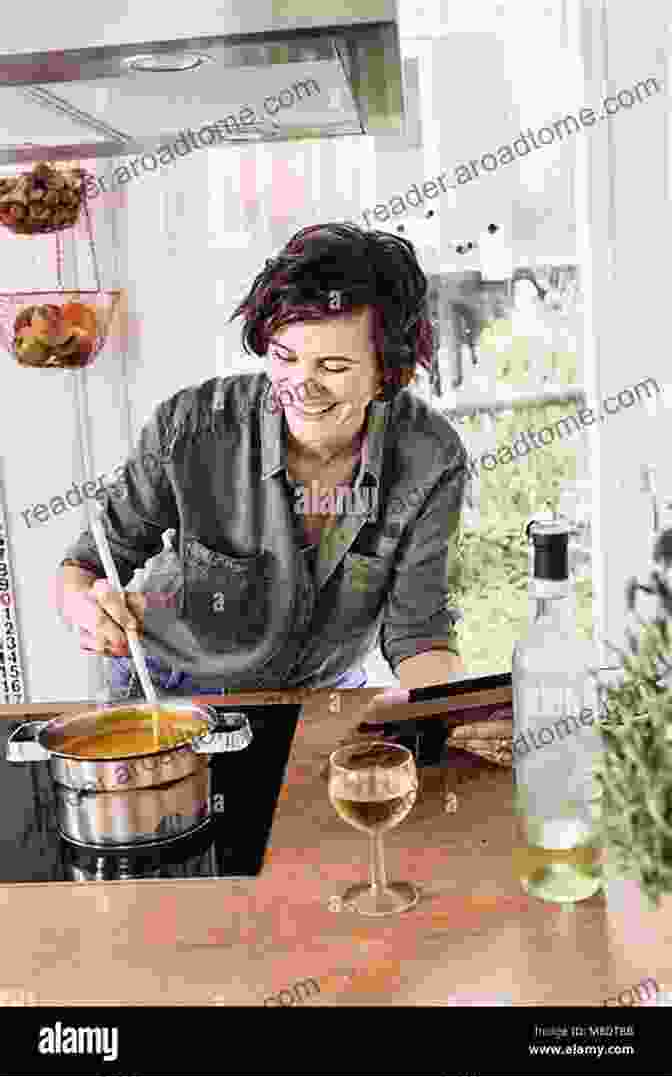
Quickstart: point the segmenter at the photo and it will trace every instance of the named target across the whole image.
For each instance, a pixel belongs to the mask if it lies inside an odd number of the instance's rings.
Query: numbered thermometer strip
[[[14,586],[12,572],[4,492],[4,485],[0,479],[0,701],[7,704],[25,703],[25,688]]]

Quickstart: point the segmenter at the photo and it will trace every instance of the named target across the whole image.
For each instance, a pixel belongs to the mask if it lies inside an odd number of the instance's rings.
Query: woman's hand
[[[145,596],[139,592],[116,592],[107,580],[97,580],[88,594],[94,618],[79,625],[80,639],[80,648],[83,652],[114,656],[129,656],[130,652],[126,633],[130,631],[142,635],[146,602]]]
[[[140,592],[116,592],[107,580],[98,579],[88,588],[63,586],[61,608],[64,615],[79,632],[81,650],[85,653],[122,657],[130,654],[126,632],[133,631],[142,635],[146,597]]]
[[[373,726],[395,720],[394,707],[409,702],[409,690],[394,687],[386,690],[372,698],[366,708],[360,725],[366,729],[369,725]]]

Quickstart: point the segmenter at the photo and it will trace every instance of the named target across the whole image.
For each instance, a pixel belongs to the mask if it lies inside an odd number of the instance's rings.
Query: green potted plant
[[[600,826],[605,852],[605,886],[609,932],[612,948],[630,957],[640,972],[651,974],[668,966],[668,980],[672,980],[672,650],[670,624],[672,617],[672,530],[661,533],[654,552],[654,567],[646,584],[631,579],[626,590],[628,609],[638,623],[638,631],[627,630],[627,651],[620,651],[622,667],[619,683],[600,687],[600,726],[604,748],[595,771],[601,794]],[[657,600],[655,617],[642,618],[636,609],[640,591]]]

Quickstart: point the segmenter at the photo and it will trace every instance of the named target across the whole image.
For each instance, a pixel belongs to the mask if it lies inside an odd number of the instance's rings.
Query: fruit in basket
[[[97,319],[95,310],[91,306],[78,302],[70,302],[63,305],[62,312],[63,321],[74,327],[78,327],[88,333],[91,337],[95,338],[97,331]]]
[[[45,343],[33,336],[29,328],[20,330],[15,341],[15,351],[19,361],[28,365],[45,365],[49,357],[49,346]]]
[[[74,225],[78,217],[83,197],[85,173],[79,168],[55,169],[44,163],[39,163],[30,171],[17,176],[0,178],[0,223],[17,233],[30,235],[63,229]]]
[[[70,358],[74,361],[84,364],[91,356],[93,352],[95,344],[95,338],[90,335],[87,331],[79,327],[75,326],[71,328],[69,339],[60,350],[60,359],[65,360]]]
[[[60,346],[65,343],[69,335],[65,330],[62,317],[62,309],[54,304],[45,304],[36,308],[32,316],[30,327],[35,338],[49,345]]]
[[[22,365],[41,366],[83,366],[88,362],[95,348],[97,333],[97,318],[95,309],[82,303],[70,302],[62,306],[51,304],[34,305],[24,308],[14,321],[14,348],[17,359]]]

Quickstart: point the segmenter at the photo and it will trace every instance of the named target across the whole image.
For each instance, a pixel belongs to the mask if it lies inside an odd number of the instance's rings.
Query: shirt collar
[[[287,429],[283,409],[272,405],[270,397],[272,387],[269,378],[267,388],[261,399],[261,435],[262,481],[287,469]],[[382,469],[384,441],[390,406],[388,402],[373,400],[368,407],[359,469],[355,482],[355,488],[359,487],[367,474],[378,486]]]

